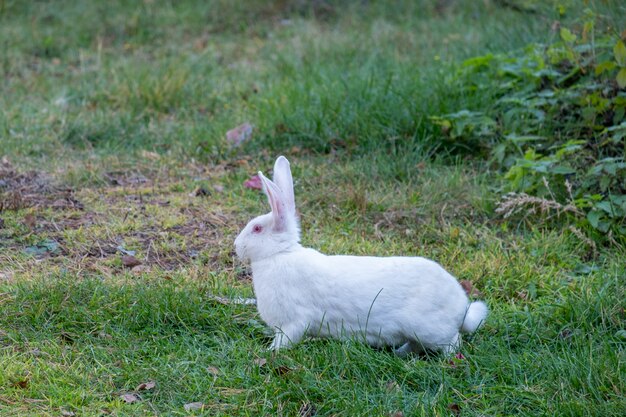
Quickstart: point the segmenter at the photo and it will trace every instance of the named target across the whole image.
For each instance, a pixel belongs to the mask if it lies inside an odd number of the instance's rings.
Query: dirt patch
[[[70,188],[60,186],[54,183],[50,176],[40,171],[34,171],[20,172],[12,166],[8,160],[4,159],[0,162],[0,212],[7,210],[18,210],[31,207],[48,207],[58,209],[83,209],[83,204],[74,197],[74,190]]]
[[[169,271],[196,264],[212,268],[229,268],[232,255],[232,239],[229,234],[233,227],[232,218],[222,212],[221,193],[216,189],[206,193],[189,193],[188,177],[197,176],[195,171],[176,178],[147,177],[137,170],[108,172],[102,175],[108,185],[94,189],[75,190],[57,185],[48,174],[37,171],[20,172],[4,160],[0,168],[0,211],[30,208],[22,217],[11,217],[10,226],[0,227],[0,240],[14,251],[33,255],[39,261],[48,259],[52,262],[75,262],[83,266],[98,265],[112,273],[118,273],[128,268],[120,261],[124,255],[133,254],[142,264],[137,268],[143,271],[155,267]],[[214,170],[203,171],[203,178],[219,176]]]

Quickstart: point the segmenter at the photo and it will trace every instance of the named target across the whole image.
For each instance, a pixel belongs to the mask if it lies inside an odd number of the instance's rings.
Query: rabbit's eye
[[[263,228],[262,226],[257,224],[258,225],[254,225],[253,229],[253,233],[258,233],[262,232]]]

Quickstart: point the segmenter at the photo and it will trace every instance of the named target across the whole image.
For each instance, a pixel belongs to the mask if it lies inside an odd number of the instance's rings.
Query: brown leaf
[[[483,295],[480,291],[473,287],[473,284],[468,280],[461,280],[459,283],[463,288],[467,295],[473,297],[480,297]]]
[[[125,267],[130,268],[132,268],[136,266],[141,265],[141,261],[140,261],[136,258],[133,256],[129,255],[125,255],[123,256],[122,257],[122,263]]]
[[[136,395],[131,393],[128,393],[120,395],[120,398],[125,402],[129,404],[131,404],[140,401],[139,397]]]
[[[455,416],[457,416],[459,415],[461,411],[460,407],[457,403],[453,403],[447,406],[448,410],[452,412]]]
[[[17,388],[24,389],[28,388],[29,384],[29,379],[25,378],[27,379],[22,379],[17,381],[13,383],[13,386]]]
[[[244,142],[248,140],[252,137],[253,127],[251,124],[246,122],[230,130],[226,134],[226,138],[229,143],[233,146],[240,146]]]
[[[205,405],[201,402],[193,402],[191,403],[185,404],[184,407],[185,411],[189,412],[190,411],[196,410],[200,410],[204,409]]]
[[[150,381],[148,382],[142,383],[137,386],[136,391],[149,390],[153,389],[156,385],[154,381]]]
[[[254,175],[244,182],[244,187],[252,189],[261,190],[262,188],[262,183],[260,178],[258,175]]]
[[[459,282],[462,287],[468,296],[469,295],[470,295],[473,289],[473,286],[471,282],[467,280],[462,280]]]
[[[30,214],[25,215],[24,220],[24,224],[31,230],[35,228],[36,224],[36,217],[32,214],[28,213]]]
[[[465,358],[465,357],[462,353],[458,352],[453,358],[448,361],[448,363],[450,366],[450,367],[454,369],[458,367],[456,366],[461,363]]]
[[[249,166],[249,161],[246,159],[244,158],[233,161],[232,164],[235,166],[241,167],[245,167]]]

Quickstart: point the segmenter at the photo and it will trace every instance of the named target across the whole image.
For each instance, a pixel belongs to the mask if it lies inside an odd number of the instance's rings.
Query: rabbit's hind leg
[[[401,358],[403,358],[411,354],[417,354],[422,353],[425,351],[423,346],[417,341],[412,340],[407,342],[398,348],[394,350],[394,354]]]
[[[280,328],[275,328],[275,336],[269,348],[269,350],[275,351],[284,348],[288,348],[297,343],[301,340],[304,335],[305,331],[303,327],[296,325],[290,324],[284,326]]]
[[[446,344],[441,345],[440,348],[444,355],[448,356],[453,354],[459,351],[461,344],[461,338],[459,333],[456,333],[450,342]]]

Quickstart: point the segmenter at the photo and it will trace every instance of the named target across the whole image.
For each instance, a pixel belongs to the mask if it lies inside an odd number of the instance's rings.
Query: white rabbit
[[[469,302],[465,292],[457,280],[434,261],[418,257],[327,256],[313,249],[302,247],[299,242],[299,226],[296,211],[292,178],[289,163],[285,157],[281,156],[275,161],[273,182],[259,172],[264,191],[269,200],[272,212],[255,218],[247,224],[235,240],[236,252],[240,259],[251,261],[254,289],[261,318],[276,332],[270,349],[287,347],[307,336],[344,338],[357,337],[374,346],[393,346],[397,354],[402,356],[425,349],[440,350],[447,354],[454,352],[460,347],[460,332],[473,333],[487,317],[488,309],[484,302]]]

